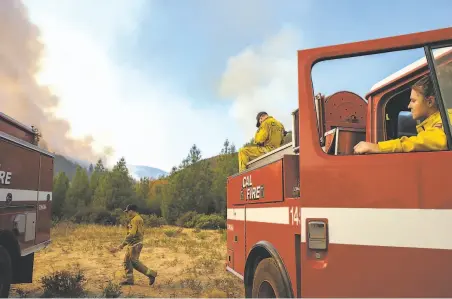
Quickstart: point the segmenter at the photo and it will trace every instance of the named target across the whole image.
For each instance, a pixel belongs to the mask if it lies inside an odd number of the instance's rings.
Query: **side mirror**
[[[417,126],[416,120],[413,119],[411,112],[407,111],[401,111],[398,116],[397,137],[399,138],[403,136],[407,136],[408,137],[417,135],[416,124]]]

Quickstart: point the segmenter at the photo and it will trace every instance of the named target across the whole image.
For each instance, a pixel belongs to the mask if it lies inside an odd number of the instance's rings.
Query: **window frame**
[[[379,113],[381,113],[380,117],[378,117],[382,124],[382,133],[378,136],[377,136],[377,141],[381,141],[379,139],[378,137],[382,138],[381,142],[382,141],[390,140],[392,140],[388,138],[388,128],[386,120],[386,115],[388,107],[388,106],[394,99],[396,97],[410,89],[409,86],[412,81],[412,79],[401,86],[391,90],[380,98],[379,102],[377,105],[377,109],[380,109]]]
[[[319,135],[319,125],[316,110],[313,78],[312,77],[312,70],[315,65],[324,61],[373,55],[409,50],[424,49],[424,53],[427,63],[424,70],[420,70],[421,73],[429,73],[431,78],[434,83],[434,93],[438,101],[441,113],[442,120],[446,119],[448,125],[445,131],[448,147],[446,151],[451,151],[452,147],[452,134],[451,130],[452,124],[445,109],[445,105],[440,92],[432,50],[441,47],[447,47],[452,45],[452,39],[433,40],[427,35],[442,35],[443,32],[451,31],[452,27],[426,32],[416,33],[379,39],[336,46],[340,48],[350,48],[348,53],[341,53],[341,49],[337,51],[331,51],[334,55],[322,55],[323,50],[327,53],[333,46],[299,51],[299,109],[304,106],[307,108],[312,105],[314,109],[310,115],[314,117],[315,124],[314,126],[317,137],[314,147],[315,152],[319,155],[332,158],[354,156],[360,155],[332,155],[323,151],[321,144],[321,140],[322,136]],[[378,115],[386,116],[379,111],[383,106],[379,104],[385,96],[384,95],[378,101],[376,107],[367,108],[366,131],[366,140],[376,143],[378,140],[372,140],[372,136],[377,139],[380,119]],[[305,87],[300,87],[301,81],[300,76],[304,75],[300,59],[300,54],[307,55],[310,59],[313,56],[319,56],[311,60],[308,58],[309,68],[309,85],[311,103],[307,105],[301,101],[302,92]],[[386,45],[393,43],[398,39],[413,37],[417,35],[425,35],[425,38],[419,38],[418,42],[410,42],[406,43],[402,42],[398,46],[391,46]],[[372,45],[383,40],[389,41],[385,45],[362,51],[352,52],[354,47],[358,44],[367,44],[362,48],[372,48]],[[374,106],[375,94],[371,92],[364,96],[369,105]],[[386,136],[385,120],[380,126]],[[387,154],[410,154],[408,153],[384,153]],[[300,125],[299,132],[304,132]],[[309,56],[310,52],[314,52]]]
[[[435,97],[440,113],[443,124],[445,119],[447,123],[447,126],[443,126],[444,131],[446,135],[447,141],[447,149],[450,151],[452,148],[452,142],[451,121],[448,113],[441,93],[437,76],[438,73],[436,68],[435,59],[433,55],[433,48],[441,48],[452,47],[452,42],[443,42],[427,44],[424,46],[424,50],[428,66],[430,70],[429,75],[432,81]]]

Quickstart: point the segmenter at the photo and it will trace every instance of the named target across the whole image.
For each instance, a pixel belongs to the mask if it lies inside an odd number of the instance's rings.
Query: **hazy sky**
[[[53,91],[62,100],[57,114],[70,120],[73,136],[92,134],[99,145],[111,145],[115,151],[115,158],[125,156],[128,163],[153,166],[168,171],[186,156],[191,145],[197,143],[204,157],[215,155],[221,150],[223,141],[228,138],[239,147],[255,133],[255,116],[258,111],[265,110],[281,120],[290,130],[292,110],[297,109],[297,86],[296,49],[356,41],[451,26],[452,0],[419,2],[410,0],[382,1],[242,0],[50,0],[25,0],[31,20],[39,26],[46,51],[39,80],[52,86]],[[410,55],[404,63],[420,57]],[[362,90],[372,87],[366,81]],[[327,82],[335,81],[332,72]]]

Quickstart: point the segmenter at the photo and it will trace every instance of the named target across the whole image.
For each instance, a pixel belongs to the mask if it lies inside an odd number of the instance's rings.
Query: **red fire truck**
[[[346,297],[350,298],[389,297],[452,297],[452,192],[447,188],[452,167],[452,140],[450,121],[446,111],[452,107],[452,95],[445,96],[437,74],[438,66],[452,65],[452,27],[438,30],[298,51],[298,80],[299,90],[298,109],[293,114],[293,141],[248,163],[246,170],[227,178],[227,270],[244,281],[245,297]],[[374,85],[364,99],[355,93],[343,91],[326,96],[314,92],[311,76],[313,65],[321,61],[405,50],[413,48],[424,50],[425,58],[415,62]],[[441,151],[354,155],[354,146],[360,141],[376,142],[406,136],[417,135],[416,126],[408,108],[412,84],[427,73],[432,80],[448,143],[448,150]]]
[[[8,297],[11,284],[20,283],[31,283],[33,276],[34,253],[50,244],[51,215],[52,188],[53,182],[53,155],[37,146],[37,131],[0,112],[0,297]]]

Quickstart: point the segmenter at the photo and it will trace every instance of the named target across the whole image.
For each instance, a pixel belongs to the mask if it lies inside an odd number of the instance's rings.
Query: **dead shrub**
[[[79,269],[74,270],[73,272],[65,270],[60,271],[56,271],[47,276],[41,277],[41,281],[44,291],[43,297],[50,298],[56,297],[59,298],[76,298],[85,296],[84,284],[86,280],[84,273]]]

